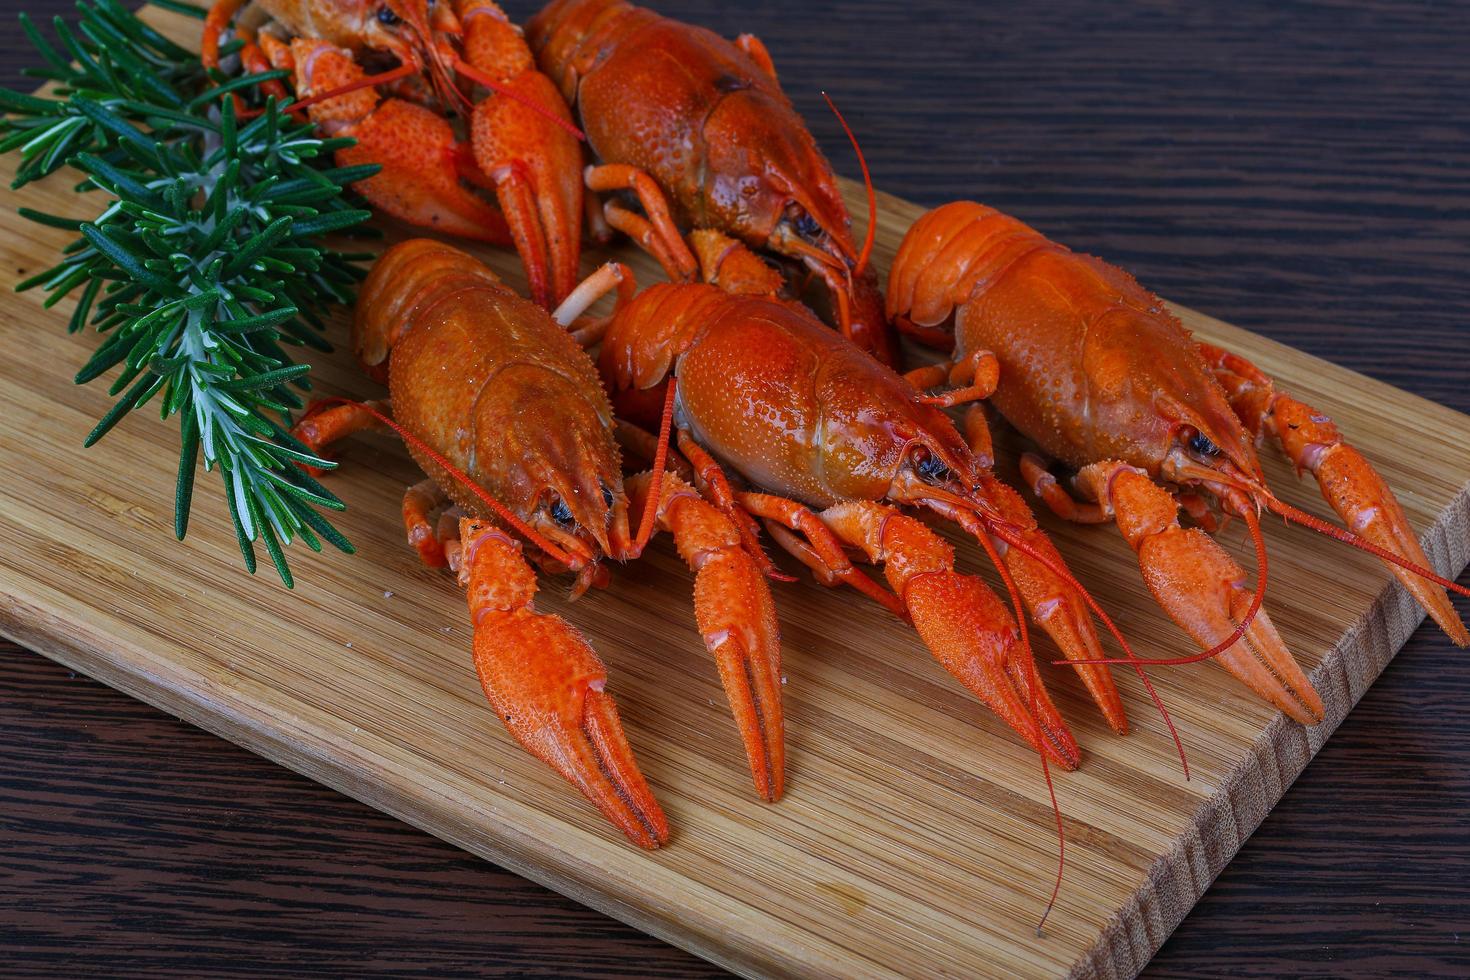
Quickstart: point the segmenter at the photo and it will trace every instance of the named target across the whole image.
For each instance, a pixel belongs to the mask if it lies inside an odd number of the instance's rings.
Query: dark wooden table
[[[1164,295],[1462,410],[1470,410],[1470,104],[1470,9],[1452,4],[1344,3],[1115,4],[1076,0],[1042,4],[714,2],[680,3],[684,15],[730,35],[750,29],[766,40],[793,96],[843,172],[856,170],[817,94],[830,89],[854,123],[882,188],[927,204],[973,196],[1017,215],[1069,244],[1116,260]],[[0,643],[0,973],[9,975],[382,973],[691,976],[718,972],[708,965],[12,645]],[[1150,966],[1149,975],[1426,974],[1470,972],[1470,662],[1433,629],[1422,628]],[[25,86],[18,68],[35,61],[7,16],[0,83]],[[46,15],[70,9],[62,0],[2,0],[0,6]]]

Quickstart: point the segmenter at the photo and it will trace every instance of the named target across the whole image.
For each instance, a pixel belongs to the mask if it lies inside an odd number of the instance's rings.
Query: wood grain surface
[[[1395,363],[1423,364],[1425,383],[1431,386],[1442,383],[1448,389],[1457,380],[1464,379],[1463,366],[1447,355],[1455,335],[1450,330],[1456,322],[1452,305],[1449,311],[1437,308],[1428,301],[1438,295],[1441,305],[1456,298],[1454,291],[1456,270],[1463,268],[1463,261],[1456,265],[1456,258],[1464,259],[1463,239],[1457,244],[1451,231],[1434,232],[1433,227],[1446,227],[1444,225],[1433,226],[1427,233],[1423,229],[1425,221],[1440,217],[1442,221],[1448,221],[1453,230],[1455,215],[1452,208],[1447,217],[1432,212],[1416,213],[1412,210],[1400,215],[1399,208],[1404,206],[1392,194],[1385,200],[1375,196],[1385,192],[1374,181],[1359,174],[1356,180],[1348,180],[1344,186],[1352,186],[1354,195],[1367,195],[1365,204],[1350,195],[1352,206],[1342,206],[1340,199],[1329,194],[1328,201],[1338,202],[1338,208],[1320,212],[1317,219],[1313,219],[1311,212],[1292,212],[1301,205],[1283,197],[1274,206],[1285,209],[1275,220],[1280,223],[1262,230],[1260,221],[1250,226],[1256,230],[1243,245],[1245,256],[1226,256],[1227,267],[1234,270],[1234,275],[1243,276],[1243,282],[1249,283],[1252,277],[1241,270],[1252,271],[1258,284],[1253,290],[1242,287],[1234,299],[1249,311],[1251,303],[1261,303],[1256,309],[1269,312],[1290,309],[1294,319],[1310,314],[1323,329],[1319,341],[1326,346],[1335,342],[1338,346],[1343,347],[1343,351],[1331,346],[1328,351],[1336,360],[1350,361],[1355,355],[1379,358],[1371,366],[1384,376],[1393,370]],[[1123,257],[1126,241],[1110,246],[1100,243],[1107,235],[1102,229],[1119,226],[1133,229],[1132,234],[1143,236],[1142,241],[1153,241],[1163,256],[1154,261],[1160,267],[1158,274],[1147,268],[1142,260],[1130,263],[1142,276],[1165,293],[1189,298],[1196,306],[1205,304],[1193,296],[1163,282],[1163,268],[1169,265],[1168,258],[1179,259],[1166,253],[1176,247],[1175,236],[1179,234],[1176,226],[1169,235],[1162,234],[1158,229],[1148,228],[1136,216],[1148,210],[1145,201],[1151,193],[1159,193],[1159,187],[1148,186],[1147,180],[1139,175],[1158,172],[1149,169],[1167,163],[1170,156],[1168,144],[1149,146],[1145,143],[1139,145],[1163,156],[1161,161],[1151,161],[1145,168],[1136,163],[1142,157],[1130,159],[1125,152],[1121,157],[1110,157],[1105,147],[1099,155],[1101,178],[1113,181],[1133,196],[1123,204],[1128,211],[1127,217],[1113,212],[1114,223],[1111,226],[1100,218],[1091,224],[1075,213],[1069,220],[1060,216],[1068,207],[1079,207],[1078,201],[1069,205],[1059,195],[1055,204],[1058,216],[1050,222],[1045,218],[1048,195],[1057,194],[1055,185],[1047,185],[1048,189],[1028,191],[1012,188],[1010,201],[1000,197],[1006,181],[1003,178],[993,182],[1000,190],[986,195],[992,202],[1007,207],[1074,244],[1085,246],[1113,257]],[[1450,821],[1455,810],[1454,801],[1458,799],[1463,807],[1465,784],[1462,775],[1446,780],[1443,763],[1437,762],[1433,752],[1422,754],[1422,761],[1413,748],[1424,743],[1414,741],[1416,738],[1442,737],[1447,739],[1461,739],[1458,745],[1463,746],[1464,729],[1441,725],[1436,731],[1416,732],[1416,727],[1425,713],[1441,709],[1444,719],[1452,717],[1449,711],[1455,689],[1452,672],[1446,681],[1434,681],[1432,695],[1425,693],[1424,678],[1420,678],[1417,686],[1410,688],[1413,697],[1404,699],[1413,709],[1406,708],[1398,723],[1386,726],[1392,743],[1385,745],[1382,734],[1374,740],[1375,751],[1380,754],[1377,775],[1385,776],[1385,770],[1392,770],[1393,781],[1384,780],[1393,790],[1394,798],[1402,801],[1411,792],[1426,793],[1426,786],[1415,781],[1416,776],[1422,776],[1429,793],[1438,787],[1442,805],[1437,808],[1431,803],[1424,806],[1430,812],[1439,809],[1442,821]],[[1335,228],[1338,234],[1363,221],[1384,220],[1384,215],[1375,215],[1374,208],[1383,211],[1389,218],[1400,216],[1406,228],[1399,229],[1405,235],[1411,225],[1415,234],[1412,248],[1385,249],[1379,244],[1365,243],[1357,236],[1349,236],[1347,242],[1328,249],[1329,257],[1336,255],[1338,264],[1337,274],[1332,279],[1334,288],[1318,287],[1324,290],[1322,302],[1311,309],[1298,309],[1289,296],[1283,296],[1279,284],[1275,290],[1270,289],[1272,282],[1279,282],[1284,277],[1287,282],[1304,275],[1308,282],[1317,282],[1311,277],[1312,261],[1323,261],[1319,253],[1324,243],[1318,240],[1315,244],[1291,240],[1294,233],[1299,235],[1302,227],[1314,228],[1324,226],[1319,234],[1326,239],[1332,238],[1326,233]],[[1442,910],[1437,917],[1432,905],[1427,909],[1429,924],[1426,930],[1424,922],[1404,921],[1401,924],[1393,920],[1398,916],[1402,920],[1420,918],[1414,914],[1414,900],[1405,898],[1404,886],[1413,884],[1413,878],[1438,870],[1445,880],[1452,876],[1437,853],[1432,859],[1429,852],[1422,853],[1423,861],[1418,875],[1403,868],[1398,869],[1397,877],[1384,882],[1381,886],[1372,884],[1381,880],[1374,877],[1371,869],[1364,871],[1361,878],[1342,877],[1352,871],[1338,871],[1338,881],[1363,881],[1358,890],[1364,894],[1365,904],[1368,896],[1385,899],[1391,910],[1383,920],[1384,913],[1379,913],[1383,931],[1387,935],[1389,926],[1397,926],[1395,936],[1412,941],[1440,922],[1448,934],[1455,922],[1453,902],[1438,907]],[[1429,193],[1442,190],[1445,182],[1437,179],[1438,167],[1448,167],[1444,172],[1451,192],[1455,189],[1453,164],[1456,158],[1454,156],[1455,109],[1452,105],[1439,107],[1441,111],[1435,116],[1421,118],[1421,129],[1411,129],[1407,133],[1392,126],[1379,125],[1378,139],[1391,140],[1396,134],[1400,141],[1407,138],[1421,141],[1416,146],[1430,146],[1430,156],[1412,156],[1415,161],[1426,161],[1424,171],[1415,173]],[[1341,838],[1344,846],[1351,846],[1355,828],[1383,827],[1390,822],[1381,813],[1378,821],[1358,813],[1343,813],[1343,795],[1339,795],[1326,832],[1320,826],[1310,826],[1314,821],[1303,821],[1295,827],[1295,848],[1307,848],[1292,867],[1310,869],[1315,855],[1320,864],[1342,864],[1341,853],[1332,846]],[[1372,311],[1370,308],[1369,328],[1354,334],[1353,317],[1360,323],[1362,311],[1343,298],[1345,293],[1352,295],[1349,286],[1364,289],[1350,274],[1354,260],[1370,263],[1373,270],[1382,270],[1379,278],[1369,274],[1366,278],[1373,289],[1358,292],[1359,303],[1366,297],[1386,294],[1391,299],[1396,294],[1403,305],[1397,308],[1400,318],[1407,310],[1415,313],[1415,325],[1401,335],[1414,338],[1412,343],[1385,343],[1382,335],[1391,321],[1380,312],[1379,336],[1371,337]],[[1273,195],[1285,194],[1286,189],[1297,187],[1306,179],[1300,172],[1284,171],[1284,176],[1272,186],[1270,193],[1261,192],[1263,200],[1251,200],[1250,195],[1222,191],[1217,185],[1223,178],[1207,175],[1202,179],[1197,173],[1195,178],[1200,194],[1207,199],[1211,193],[1218,195],[1213,205],[1205,203],[1192,219],[1207,228],[1211,221],[1224,221],[1227,227],[1235,209],[1258,209],[1267,208],[1267,213],[1271,213]],[[1314,945],[1312,932],[1304,930],[1299,912],[1288,919],[1278,919],[1273,926],[1270,920],[1255,919],[1255,929],[1250,929],[1250,919],[1235,924],[1241,935],[1252,936],[1253,947],[1258,949],[1262,942],[1279,942],[1281,948],[1289,952],[1294,946],[1302,958],[1299,962],[1308,963],[1314,955],[1323,956],[1322,952],[1310,949]],[[1383,49],[1382,57],[1391,59],[1391,66],[1407,77],[1402,84],[1421,95],[1421,90],[1414,85],[1427,86],[1427,93],[1434,96],[1434,70],[1422,67],[1426,60],[1404,56],[1402,51],[1396,52],[1393,45],[1378,45],[1374,50]],[[1386,968],[1395,964],[1408,969],[1453,963],[1453,950],[1446,954],[1441,946],[1439,952],[1422,953],[1418,959],[1400,959],[1396,961],[1386,955],[1393,951],[1371,948],[1361,953],[1364,959],[1358,962],[1366,967]],[[1185,245],[1201,249],[1201,255],[1192,262],[1187,254],[1182,261],[1195,278],[1190,285],[1207,293],[1210,286],[1200,272],[1220,255],[1212,255],[1211,262],[1202,261],[1213,252],[1219,253],[1221,241],[1205,241],[1208,236],[1200,238],[1182,235]],[[1433,841],[1436,827],[1442,828],[1445,838],[1453,838],[1454,825],[1427,821],[1413,824],[1400,840],[1409,850],[1403,853],[1413,855],[1416,842]],[[1099,34],[1098,26],[1074,22],[1067,25],[1067,29],[1080,32],[1092,27],[1091,33],[1085,37],[1080,34],[1074,40],[1077,48],[1068,48],[1063,54],[1077,55],[1082,48],[1093,44],[1108,48],[1106,30]],[[1351,38],[1357,38],[1362,43],[1372,36],[1371,27],[1385,23],[1383,15],[1359,24],[1351,16],[1337,18],[1343,22],[1333,26]],[[458,962],[467,965],[494,966],[498,956],[477,956],[471,953],[467,959],[455,961],[456,950],[463,956],[468,952],[465,947],[452,944],[437,954],[446,957],[436,963]],[[1131,125],[1125,118],[1126,114],[1115,102],[1108,104],[1105,111],[1100,111],[1101,119],[1088,125],[1117,128]],[[974,193],[974,187],[946,192],[940,185],[944,179],[958,180],[956,177],[944,178],[942,165],[936,171],[941,174],[939,180],[932,180],[922,186],[924,194],[929,201],[956,193]],[[636,946],[626,959],[617,961],[629,965],[634,971],[654,962],[643,946]],[[1359,777],[1356,766],[1349,782],[1349,798],[1356,800],[1365,790],[1371,791],[1374,782],[1366,777]],[[1342,898],[1332,899],[1334,893],[1340,896],[1343,894],[1351,895],[1352,888],[1329,884],[1323,888],[1323,905],[1340,903]],[[1441,43],[1448,43],[1440,36],[1435,36],[1427,33],[1415,36],[1415,40],[1431,53],[1441,50]],[[1078,83],[1070,77],[1056,83],[1059,90],[1055,95],[1062,103],[1081,89],[1073,89]],[[1049,133],[1046,114],[1030,101],[1035,98],[1035,92],[1025,95],[1028,111],[1043,118],[1035,124],[1043,133]],[[1047,50],[1044,44],[1040,46],[1038,56],[1055,70],[1062,70],[1056,50]],[[938,75],[947,67],[931,59],[911,69],[920,75],[935,71]],[[1094,227],[1094,241],[1070,233],[1064,227],[1068,220],[1074,222],[1079,230]],[[1047,24],[1028,25],[1030,40],[1016,41],[1017,44],[1033,43],[1047,29]],[[770,41],[773,32],[754,22],[760,11],[746,11],[744,26],[758,26]],[[1081,59],[1069,70],[1083,71],[1097,66],[1096,55]],[[1124,32],[1145,29],[1139,25],[1131,25],[1126,16],[1115,25],[1103,25]],[[243,906],[269,912],[270,904],[241,899]],[[1025,178],[1027,167],[1035,167],[1035,163],[1019,162],[1014,165],[1020,168],[1011,178]],[[1386,846],[1380,831],[1367,847],[1381,851]],[[1006,63],[1013,68],[1023,61],[1020,51],[1012,52]],[[876,126],[881,132],[882,126],[858,114],[860,132],[864,132],[863,126]],[[1286,132],[1272,129],[1280,123],[1258,120],[1253,124],[1262,127],[1265,131]],[[934,136],[934,121],[942,116],[931,109],[929,118],[932,121],[924,137]],[[1438,336],[1445,345],[1438,359],[1432,349],[1432,341]],[[1288,895],[1292,889],[1306,887],[1294,882],[1276,882],[1275,886],[1286,889]],[[307,945],[306,937],[311,933],[304,927],[306,931],[291,931],[304,948]],[[1247,100],[1251,93],[1250,79],[1233,78],[1244,89]],[[1350,118],[1345,124],[1350,129],[1361,124],[1335,106],[1333,112]],[[1064,162],[1071,168],[1085,168],[1086,164],[1074,157]],[[1437,138],[1444,138],[1450,141],[1438,148],[1441,154],[1439,157],[1432,156]],[[832,134],[813,117],[820,134],[830,140]],[[1443,657],[1439,666],[1450,672],[1455,662]],[[1085,102],[1075,104],[1066,112],[1082,112],[1088,107]],[[1337,161],[1335,164],[1346,171],[1352,171],[1353,161]],[[52,921],[66,922],[65,909],[52,909],[63,914],[50,917]],[[902,167],[905,155],[891,150],[891,157]],[[240,947],[243,958],[238,962],[249,962],[250,946]],[[403,948],[394,943],[390,933],[383,933],[383,944]],[[995,78],[990,77],[990,72],[998,71],[993,64],[984,69],[987,81],[995,82]],[[809,63],[801,69],[801,77],[812,77],[807,73],[815,70]],[[173,769],[175,756],[171,753],[159,757],[169,761],[168,768]],[[589,969],[595,972],[601,964],[595,959],[587,963]],[[880,170],[880,181],[891,188],[894,186]],[[1249,64],[1232,68],[1235,71],[1248,74]],[[819,64],[823,56],[818,51],[809,60]],[[1306,273],[1294,271],[1299,268],[1294,262],[1306,263]],[[953,92],[939,92],[937,88],[935,98],[941,94],[952,101]],[[382,886],[390,900],[398,896],[389,888]],[[981,175],[971,170],[968,179],[973,183]],[[33,885],[26,892],[34,900],[37,889]],[[214,948],[230,947],[227,937],[222,944],[215,943]],[[171,945],[176,950],[187,945],[182,940]],[[1091,84],[1101,84],[1106,92],[1106,80],[1099,82],[1095,77]],[[1117,56],[1117,46],[1110,46],[1110,56]],[[1157,213],[1151,219],[1155,223],[1165,219]],[[1214,130],[1201,124],[1201,132],[1212,133]],[[1394,362],[1388,355],[1391,351],[1402,360]],[[105,821],[110,820],[111,814],[93,817]],[[142,903],[144,910],[138,914],[147,917],[147,902]],[[310,944],[326,953],[325,944]],[[1320,965],[1325,969],[1336,967],[1328,961]],[[1429,351],[1424,345],[1422,338],[1427,338],[1431,343]],[[835,48],[827,53],[828,58],[836,57]],[[1340,117],[1323,111],[1332,121]],[[852,28],[854,38],[864,32]],[[926,159],[933,160],[932,151],[926,151]],[[1333,869],[1319,870],[1320,874],[1330,874]],[[984,174],[984,180],[991,181],[993,174]],[[1290,143],[1285,150],[1276,149],[1275,152],[1290,152]],[[1343,344],[1343,337],[1353,340],[1351,344]],[[349,909],[358,910],[362,905],[349,905]],[[1463,312],[1463,292],[1458,294]],[[1427,943],[1423,948],[1434,950],[1436,947]],[[1407,808],[1402,802],[1396,814]],[[873,154],[871,138],[868,139],[870,154]],[[1458,213],[1463,228],[1463,209]],[[1174,214],[1173,222],[1185,221]],[[1012,133],[1011,140],[1018,140],[1021,136]],[[1078,126],[1080,124],[1075,116],[1071,125]],[[84,931],[71,932],[71,935],[84,935]],[[855,75],[857,72],[849,66],[849,75]],[[1114,85],[1131,83],[1114,80]],[[211,946],[207,938],[202,940],[205,946]],[[76,928],[62,924],[59,929]],[[1014,122],[1021,125],[1020,113]],[[1315,766],[1313,772],[1321,771],[1322,766]],[[777,57],[781,58],[781,49],[777,46]],[[810,99],[804,107],[811,111]],[[156,923],[161,919],[157,915],[151,921]],[[13,905],[18,911],[24,903]],[[835,83],[828,84],[840,93]],[[1327,240],[1326,244],[1332,245],[1336,239]],[[885,56],[892,57],[892,52],[884,51]],[[1167,191],[1167,182],[1159,182]],[[1216,312],[1226,312],[1217,305]],[[1424,109],[1427,112],[1434,108],[1432,105]],[[1219,25],[1222,33],[1227,25]],[[1443,131],[1452,134],[1448,137],[1443,136]],[[1322,822],[1320,813],[1315,822]],[[1173,53],[1175,57],[1182,58],[1178,52]],[[829,42],[831,33],[824,35]],[[1270,877],[1282,878],[1280,873]],[[1371,168],[1371,160],[1364,167]],[[278,924],[274,928],[288,928]],[[1175,66],[1177,71],[1186,66]],[[1262,24],[1256,27],[1264,32]],[[280,920],[282,917],[277,915],[272,918]],[[1435,127],[1448,127],[1447,131]],[[1106,201],[1101,208],[1107,210]],[[1183,936],[1188,936],[1187,926]],[[1423,119],[1431,119],[1432,122],[1424,122]],[[1328,261],[1329,271],[1333,263]],[[43,841],[52,839],[42,836]],[[1463,136],[1463,127],[1458,131]],[[1309,831],[1313,836],[1308,840]],[[1197,964],[1197,959],[1189,960]]]

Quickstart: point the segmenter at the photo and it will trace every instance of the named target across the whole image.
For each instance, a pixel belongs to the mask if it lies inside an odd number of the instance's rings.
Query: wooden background
[[[834,126],[817,110],[819,86],[833,91],[862,137],[881,187],[924,203],[978,195],[1069,243],[1114,258],[1169,297],[1466,411],[1470,406],[1464,357],[1470,249],[1469,11],[1452,7],[1234,4],[1219,9],[1067,3],[1004,6],[748,3],[727,9],[703,0],[679,9],[728,34],[749,28],[766,38],[793,94],[845,171]],[[0,650],[0,938],[6,973],[301,971],[701,975],[712,968],[12,646]],[[1462,814],[1470,810],[1466,661],[1437,634],[1422,628],[1155,961],[1151,974],[1438,971],[1470,969],[1470,850]],[[3,83],[15,85],[29,56],[10,23],[3,37]]]

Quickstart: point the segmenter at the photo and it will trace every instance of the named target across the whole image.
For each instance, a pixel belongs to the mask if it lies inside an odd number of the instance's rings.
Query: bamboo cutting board
[[[356,556],[293,550],[297,590],[244,574],[214,476],[202,477],[187,542],[170,534],[176,428],[140,412],[86,453],[79,443],[109,403],[102,387],[70,384],[95,339],[64,334],[69,305],[43,312],[38,293],[0,298],[0,633],[669,941],[747,974],[1131,975],[1141,969],[1423,617],[1374,559],[1271,521],[1271,616],[1325,698],[1328,721],[1308,731],[1282,719],[1211,664],[1153,672],[1189,750],[1195,778],[1185,783],[1168,737],[1130,673],[1118,674],[1135,728],[1125,739],[1112,736],[1069,673],[1051,668],[1046,680],[1086,752],[1081,771],[1056,777],[1068,835],[1068,876],[1044,937],[1033,933],[1055,866],[1054,825],[1035,756],[934,663],[912,631],[857,596],[803,582],[774,585],[784,638],[789,774],[787,798],[773,807],[756,802],[724,696],[692,622],[689,575],[665,538],[641,562],[615,569],[613,586],[568,604],[565,581],[548,581],[540,603],[581,627],[604,658],[635,750],[675,829],[673,845],[652,855],[630,848],[573,790],[515,745],[485,705],[468,656],[470,631],[462,595],[449,576],[422,568],[403,542],[397,514],[402,487],[418,475],[400,446],[377,436],[346,443],[331,485],[350,506],[339,524],[360,549]],[[1249,355],[1294,393],[1333,415],[1393,484],[1440,572],[1458,572],[1470,558],[1470,418],[1183,309],[1192,330]],[[1113,528],[1074,528],[1043,518],[1073,568],[1146,655],[1187,653],[1191,644],[1148,600],[1131,553]],[[31,188],[1,216],[0,268],[11,283],[35,271],[68,236],[16,218],[15,203],[71,214],[80,206],[65,176]],[[379,395],[351,363],[342,319],[329,334],[340,353],[315,359],[322,392]],[[1267,451],[1268,477],[1289,502],[1330,517],[1316,490]],[[885,267],[918,207],[884,197],[876,255]],[[513,255],[486,252],[498,271],[520,284]],[[190,38],[198,23],[157,15],[174,36]],[[962,569],[984,568],[976,547],[958,543]],[[1249,567],[1238,526],[1221,539]],[[643,283],[655,278],[648,262],[632,257]]]

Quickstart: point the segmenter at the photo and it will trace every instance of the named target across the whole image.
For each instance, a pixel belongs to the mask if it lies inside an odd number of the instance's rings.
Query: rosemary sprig
[[[31,73],[55,82],[54,95],[34,96],[0,89],[0,151],[20,151],[15,189],[70,165],[86,177],[76,188],[108,198],[98,217],[88,221],[20,209],[32,221],[79,232],[58,263],[15,287],[46,290],[48,307],[80,289],[68,329],[75,332],[90,324],[103,339],[75,380],[84,384],[120,367],[109,392],[118,399],[85,440],[91,446],[130,412],[156,400],[161,417],[181,420],[174,530],[181,540],[186,532],[197,466],[219,470],[246,567],[255,572],[255,542],[262,543],[286,586],[293,585],[283,547],[298,538],[317,551],[323,538],[347,552],[352,546],[322,514],[344,504],[296,464],[331,467],[287,433],[290,410],[301,407],[309,365],[294,362],[285,347],[330,348],[319,336],[328,305],[350,302],[364,256],[336,252],[322,240],[369,217],[343,195],[348,184],[371,175],[376,167],[332,168],[332,154],[352,141],[321,138],[257,91],[260,81],[286,73],[211,78],[193,54],[169,41],[113,0],[81,1],[75,25],[56,19],[57,47],[22,16],[22,25],[47,66]],[[255,117],[242,120],[229,93],[241,95]],[[204,11],[170,0],[169,7],[202,16]]]

